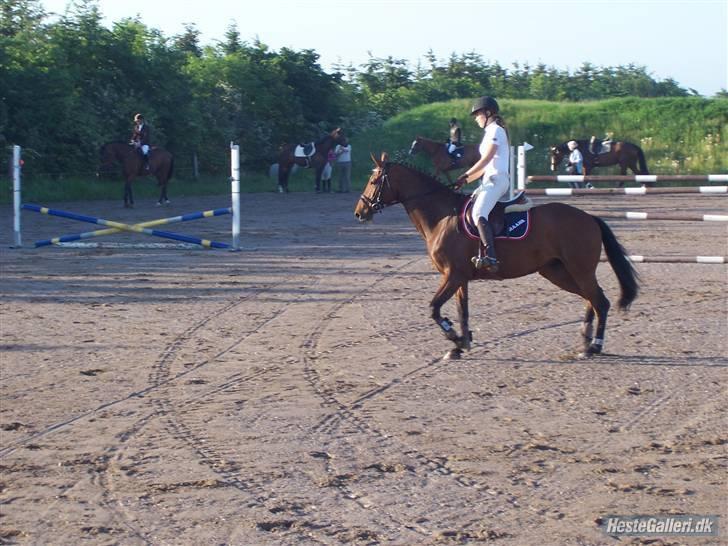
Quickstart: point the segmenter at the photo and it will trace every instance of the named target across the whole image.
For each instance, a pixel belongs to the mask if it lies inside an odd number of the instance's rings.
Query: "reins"
[[[420,194],[414,195],[401,200],[396,200],[386,203],[382,202],[382,195],[385,184],[391,189],[391,185],[389,179],[389,175],[385,168],[382,169],[382,174],[376,184],[377,189],[371,199],[362,193],[359,198],[367,206],[377,212],[381,213],[384,208],[398,204],[404,204],[410,201],[431,195],[446,189],[451,189],[457,186],[456,182],[446,185],[440,184],[435,188]]]

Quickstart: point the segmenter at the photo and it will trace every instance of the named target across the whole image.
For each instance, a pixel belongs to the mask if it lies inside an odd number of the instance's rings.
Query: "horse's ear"
[[[381,164],[379,163],[371,151],[370,154],[372,160],[379,169],[381,166]]]
[[[381,156],[380,161],[382,164],[388,161],[388,156],[387,152],[382,152]]]

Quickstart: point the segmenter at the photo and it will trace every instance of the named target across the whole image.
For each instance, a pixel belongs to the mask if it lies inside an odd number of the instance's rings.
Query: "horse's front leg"
[[[456,306],[458,313],[458,317],[460,322],[462,335],[455,340],[456,348],[452,349],[448,354],[448,358],[453,359],[459,358],[464,350],[471,350],[472,333],[469,329],[469,316],[468,293],[468,283],[464,282],[456,292]]]
[[[131,179],[126,179],[124,187],[124,208],[133,208],[134,203],[133,200],[131,185]]]
[[[316,166],[315,177],[315,193],[321,193],[321,180],[323,171],[325,164],[323,165]]]
[[[454,279],[452,275],[445,275],[437,291],[430,304],[431,310],[431,317],[441,329],[447,339],[455,343],[456,349],[447,354],[445,358],[458,358],[462,350],[460,346],[462,338],[458,336],[452,323],[449,318],[441,316],[441,308],[458,290],[464,283],[458,279]],[[453,353],[457,353],[456,357]]]

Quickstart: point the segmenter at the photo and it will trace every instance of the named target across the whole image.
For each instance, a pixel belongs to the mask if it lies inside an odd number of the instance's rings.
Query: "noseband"
[[[385,184],[391,189],[391,185],[389,181],[388,173],[382,168],[382,173],[377,183],[375,182],[376,189],[371,199],[362,193],[360,196],[360,201],[373,210],[380,213],[387,207],[399,203],[396,200],[389,203],[384,203],[382,200],[382,195]]]

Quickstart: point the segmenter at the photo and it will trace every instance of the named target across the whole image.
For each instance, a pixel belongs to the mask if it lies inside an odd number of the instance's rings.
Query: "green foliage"
[[[656,174],[699,174],[728,172],[728,99],[678,98],[647,99],[631,98],[576,103],[522,100],[499,100],[513,146],[527,141],[536,148],[527,154],[527,167],[530,174],[550,174],[548,152],[550,146],[572,139],[610,136],[616,139],[634,142],[644,150],[650,172]],[[391,118],[382,127],[368,130],[351,139],[357,160],[354,164],[354,181],[359,188],[366,180],[372,165],[368,156],[371,151],[377,158],[383,150],[397,157],[405,157],[413,140],[418,135],[444,142],[448,135],[448,120],[453,116],[461,120],[464,142],[478,143],[483,132],[468,115],[472,100],[452,100],[418,107]],[[427,167],[431,166],[428,159],[414,157],[408,159]],[[615,174],[618,168],[600,168],[596,174]]]
[[[328,74],[319,64],[319,54],[310,49],[273,51],[258,40],[246,44],[233,24],[216,45],[202,45],[196,25],[188,24],[179,36],[166,37],[137,18],[122,19],[106,29],[96,0],[76,0],[62,17],[49,23],[39,0],[3,0],[0,9],[0,149],[0,173],[7,173],[8,145],[19,144],[24,148],[25,179],[47,180],[50,189],[57,180],[92,177],[98,165],[97,151],[104,142],[128,139],[133,115],[141,111],[152,128],[152,142],[175,153],[178,177],[190,177],[192,158],[197,157],[201,174],[225,178],[229,170],[229,142],[240,143],[243,168],[263,172],[274,160],[281,144],[314,140],[338,125],[358,143],[393,149],[407,148],[416,133],[445,139],[446,119],[454,115],[465,119],[472,97],[491,93],[511,109],[507,113],[514,138],[534,141],[543,150],[546,144],[575,135],[610,132],[617,136],[641,141],[653,169],[669,172],[705,172],[722,166],[725,149],[725,90],[712,101],[695,98],[672,79],[657,81],[641,66],[600,67],[585,63],[572,73],[544,65],[514,64],[510,69],[487,61],[478,53],[453,54],[441,62],[431,50],[425,56],[425,63],[413,67],[403,59],[373,57],[359,67],[340,67]],[[477,141],[477,128],[465,121],[463,128],[467,137]],[[658,101],[646,102],[624,97],[664,97]],[[535,153],[530,160],[540,169]],[[387,135],[380,143],[374,135]]]

